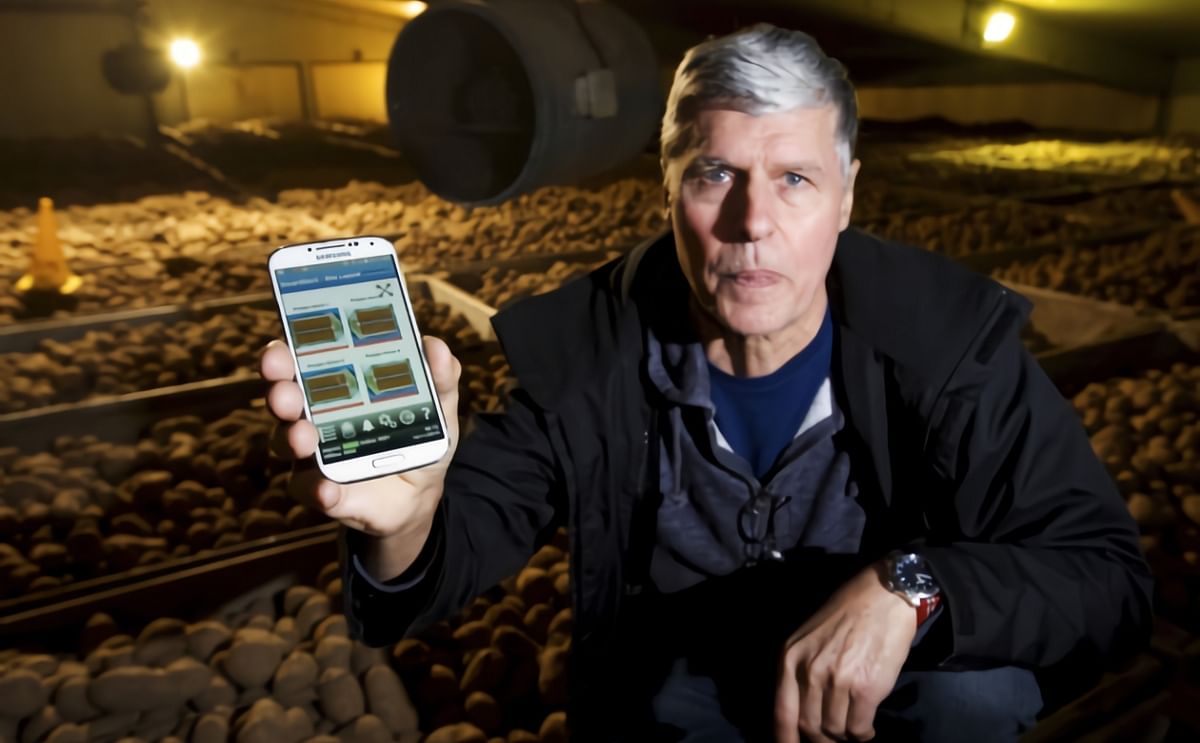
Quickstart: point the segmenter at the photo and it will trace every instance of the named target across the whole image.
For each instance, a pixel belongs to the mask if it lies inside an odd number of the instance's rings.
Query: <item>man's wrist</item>
[[[877,563],[877,572],[884,587],[906,602],[914,610],[918,628],[934,614],[941,602],[940,588],[930,572],[927,562],[920,554],[911,551],[897,550],[890,553]]]

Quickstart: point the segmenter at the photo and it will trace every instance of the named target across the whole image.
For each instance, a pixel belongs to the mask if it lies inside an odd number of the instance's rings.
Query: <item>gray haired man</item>
[[[346,525],[346,613],[357,636],[385,644],[449,615],[517,568],[562,525],[569,531],[574,615],[569,720],[577,740],[837,740],[1012,741],[1032,724],[1043,703],[1034,670],[1065,666],[1092,670],[1103,656],[1145,643],[1151,618],[1151,582],[1130,516],[1071,410],[1020,343],[1028,302],[940,257],[848,229],[855,177],[856,103],[843,68],[805,34],[761,25],[692,48],[678,68],[663,125],[663,171],[673,233],[550,294],[515,304],[494,323],[519,384],[504,414],[485,417],[446,461],[419,471],[350,486],[320,480],[312,467],[298,466],[291,491]],[[272,344],[262,358],[271,409],[282,421],[277,447],[303,462],[315,447],[286,351]],[[459,366],[441,341],[425,339],[435,382],[448,410],[455,409]]]

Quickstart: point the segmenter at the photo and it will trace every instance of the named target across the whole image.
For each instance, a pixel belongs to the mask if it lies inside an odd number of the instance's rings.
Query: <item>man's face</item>
[[[729,330],[742,336],[775,335],[798,329],[816,309],[815,300],[824,296],[824,283],[840,231],[848,225],[858,161],[854,161],[848,175],[844,175],[837,153],[836,108],[829,105],[755,116],[727,109],[708,109],[698,117],[699,146],[679,160],[669,163],[670,208],[680,263],[701,308]]]

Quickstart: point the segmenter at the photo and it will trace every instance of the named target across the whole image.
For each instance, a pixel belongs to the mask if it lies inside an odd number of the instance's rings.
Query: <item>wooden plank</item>
[[[273,295],[267,291],[188,303],[175,304],[52,320],[16,323],[0,329],[0,353],[31,352],[35,350],[38,342],[47,338],[62,342],[68,342],[83,337],[88,331],[105,330],[117,322],[135,326],[156,322],[168,323],[208,319],[214,315],[236,310],[243,306],[263,309],[276,307]]]
[[[5,646],[18,646],[25,640],[41,641],[58,631],[74,632],[96,612],[104,612],[126,620],[148,621],[161,616],[200,617],[208,614],[215,606],[230,603],[266,584],[310,582],[320,569],[337,558],[338,524],[330,523],[282,535],[239,544],[226,549],[68,585],[54,591],[0,602],[0,634]]]
[[[47,450],[56,436],[64,434],[81,435],[92,433],[105,440],[116,443],[134,443],[144,435],[153,422],[166,417],[195,414],[208,421],[214,420],[236,409],[249,407],[265,393],[266,385],[257,375],[210,380],[39,408],[0,415],[0,446],[13,446],[30,453]]]

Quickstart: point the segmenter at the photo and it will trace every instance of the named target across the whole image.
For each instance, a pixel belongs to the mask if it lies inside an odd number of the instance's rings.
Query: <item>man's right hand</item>
[[[431,529],[434,514],[443,492],[444,479],[458,442],[458,387],[461,365],[443,341],[430,336],[424,336],[424,349],[448,428],[449,450],[437,463],[403,473],[350,484],[337,483],[327,479],[316,468],[314,455],[319,439],[313,423],[303,417],[303,393],[295,378],[294,364],[289,350],[281,340],[273,340],[264,349],[261,359],[261,374],[271,385],[266,397],[268,409],[279,421],[272,438],[271,447],[274,454],[294,462],[288,493],[301,503],[372,537],[364,565],[370,573],[381,580],[387,580],[403,572],[417,557]]]

